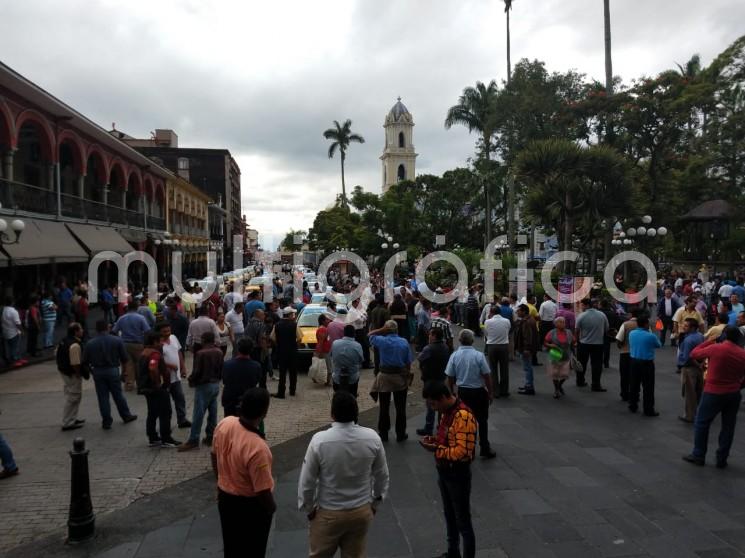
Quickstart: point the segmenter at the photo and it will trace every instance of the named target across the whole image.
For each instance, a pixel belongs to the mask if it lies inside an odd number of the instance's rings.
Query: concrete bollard
[[[85,447],[85,442],[83,438],[75,438],[73,442],[73,449],[70,453],[71,459],[71,491],[68,524],[68,543],[75,543],[84,541],[94,536],[95,526],[95,516],[93,512],[90,491],[88,460],[88,451]]]

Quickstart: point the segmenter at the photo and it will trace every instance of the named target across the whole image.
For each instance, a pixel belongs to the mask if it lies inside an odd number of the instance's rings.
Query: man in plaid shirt
[[[451,326],[449,320],[449,306],[444,305],[439,308],[439,315],[431,317],[430,325],[430,329],[441,329],[443,333],[443,340],[452,353],[453,347],[453,336]]]
[[[470,462],[474,459],[476,442],[477,424],[476,418],[470,410],[459,398],[455,397],[443,382],[432,381],[426,383],[423,389],[423,396],[431,407],[441,414],[437,436],[424,436],[419,443],[429,451],[434,451],[438,476],[438,483],[442,496],[447,533],[448,549],[446,557],[475,558],[475,536],[472,524],[470,508],[471,478]],[[461,555],[461,538],[463,551]]]

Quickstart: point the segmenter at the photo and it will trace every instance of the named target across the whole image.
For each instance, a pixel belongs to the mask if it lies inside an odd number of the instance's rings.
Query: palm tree
[[[684,66],[680,64],[676,63],[677,68],[678,67],[681,77],[686,78],[690,80],[696,77],[701,73],[702,69],[700,55],[695,53],[687,63]]]
[[[506,41],[507,47],[506,51],[507,55],[507,82],[509,85],[511,78],[511,49],[510,26],[510,12],[512,8],[512,4],[513,0],[504,0],[505,5],[506,23]]]
[[[344,167],[346,152],[349,146],[350,142],[364,143],[365,139],[360,135],[352,132],[351,129],[352,121],[348,118],[341,126],[338,121],[334,120],[334,127],[327,129],[323,134],[324,138],[332,141],[328,150],[328,157],[332,159],[337,149],[340,153],[341,163],[342,195],[342,203],[346,206],[348,202],[346,194]]]
[[[610,0],[604,0],[604,26],[605,48],[605,63],[606,85],[606,91],[607,95],[611,95],[613,92],[613,76],[611,50],[611,31],[610,8]]]
[[[467,126],[469,133],[476,131],[480,134],[481,145],[479,158],[486,161],[490,159],[492,148],[492,137],[494,132],[496,104],[499,92],[496,80],[491,80],[488,85],[478,81],[475,87],[466,87],[459,98],[458,103],[449,109],[445,120],[445,128],[449,129],[455,124]],[[491,207],[487,181],[483,180],[485,204],[485,212],[486,230],[485,245],[488,245],[491,238]]]

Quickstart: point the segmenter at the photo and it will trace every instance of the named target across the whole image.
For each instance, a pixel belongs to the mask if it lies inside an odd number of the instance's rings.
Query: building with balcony
[[[188,278],[201,278],[207,275],[207,252],[210,248],[209,221],[208,223],[209,206],[213,201],[198,188],[183,178],[174,174],[167,182],[167,228],[170,234],[169,241],[165,246],[178,247],[182,253],[183,274]]]
[[[199,188],[225,210],[224,216],[224,233],[213,239],[215,244],[222,242],[222,253],[218,260],[218,271],[223,271],[222,262],[229,267],[232,263],[233,235],[244,235],[241,216],[241,175],[240,168],[227,149],[190,148],[179,147],[177,134],[171,129],[156,129],[149,139],[136,138],[117,130],[110,130],[111,134],[148,157],[158,165],[167,168]]]
[[[0,281],[6,291],[21,291],[49,285],[57,275],[64,275],[69,281],[87,276],[87,263],[94,254],[104,250],[126,253],[133,249],[146,251],[157,259],[160,246],[154,241],[166,239],[166,184],[173,174],[121,141],[77,111],[4,64],[0,64],[0,217],[23,219],[26,227],[17,244],[2,244],[0,251]],[[111,277],[111,266],[104,266],[104,273]],[[144,281],[141,268],[135,276]]]

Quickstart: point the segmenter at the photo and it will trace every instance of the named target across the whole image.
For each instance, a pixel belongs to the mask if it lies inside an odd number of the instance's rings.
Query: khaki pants
[[[339,548],[341,551],[341,558],[364,558],[366,554],[366,542],[368,530],[373,517],[372,507],[368,504],[357,508],[348,510],[332,511],[319,509],[310,524],[310,558],[332,558]]]
[[[129,358],[124,367],[123,368],[123,380],[125,384],[125,389],[129,391],[133,389],[136,381],[137,370],[139,359],[144,349],[143,344],[131,343],[125,343],[125,349]]]
[[[683,366],[681,369],[681,381],[683,385],[683,391],[685,406],[685,418],[691,422],[695,419],[697,407],[701,398],[703,387],[703,371],[697,366]]]
[[[70,376],[64,374],[60,374],[63,380],[64,388],[65,403],[63,412],[62,427],[73,426],[78,418],[78,412],[82,396],[82,378],[79,374],[74,374]]]

